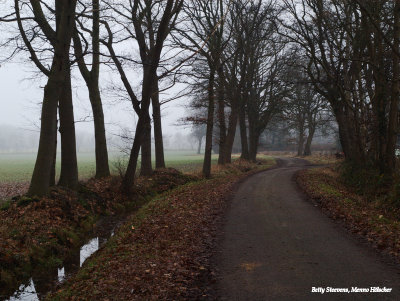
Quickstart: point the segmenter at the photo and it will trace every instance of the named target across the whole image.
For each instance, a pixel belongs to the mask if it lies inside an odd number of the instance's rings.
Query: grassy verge
[[[166,300],[207,298],[207,292],[196,286],[198,279],[212,277],[209,260],[215,237],[219,220],[228,203],[226,198],[236,182],[240,179],[260,170],[268,168],[274,164],[274,160],[270,159],[262,165],[257,165],[243,162],[239,160],[227,167],[222,168],[214,167],[214,178],[183,185],[152,200],[127,219],[128,220],[108,242],[106,246],[86,261],[82,269],[55,293],[47,297],[48,300]]]
[[[339,172],[333,167],[322,168],[302,171],[297,176],[297,181],[301,188],[311,197],[313,201],[325,211],[331,218],[343,221],[346,227],[353,232],[367,239],[374,247],[383,252],[392,256],[398,261],[400,261],[400,210],[377,197],[361,196],[341,181]]]
[[[323,165],[334,164],[339,162],[341,160],[337,159],[334,155],[328,155],[317,154],[313,155],[300,157],[308,161],[313,164]]]

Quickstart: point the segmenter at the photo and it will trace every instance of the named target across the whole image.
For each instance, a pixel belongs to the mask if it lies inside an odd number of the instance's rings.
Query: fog
[[[29,62],[5,63],[0,68],[1,95],[0,102],[0,152],[36,152],[39,138],[40,112],[40,106],[43,96],[44,76],[40,76],[33,71],[34,67]],[[108,92],[110,86],[119,84],[119,78],[110,71],[104,73],[101,83],[103,91],[104,111],[109,148],[119,150],[124,144],[120,137],[123,133],[130,132],[135,128],[137,118],[133,111],[130,103]],[[77,145],[78,152],[89,152],[94,151],[94,138],[90,104],[87,89],[79,75],[74,71],[73,85],[74,93],[74,111],[76,123]],[[193,143],[187,139],[182,139],[182,136],[190,136],[190,128],[183,126],[177,126],[179,119],[185,116],[186,106],[188,99],[182,98],[162,105],[162,119],[166,148],[179,149],[193,149]],[[167,93],[160,96],[168,99],[174,93],[178,93],[179,87]],[[103,67],[105,72],[107,67]]]

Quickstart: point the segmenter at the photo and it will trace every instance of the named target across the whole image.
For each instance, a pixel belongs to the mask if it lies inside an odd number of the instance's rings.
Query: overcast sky
[[[21,52],[10,62],[2,64],[0,68],[0,85],[1,89],[0,104],[0,125],[9,125],[28,130],[39,130],[40,120],[40,109],[43,96],[43,88],[47,79],[44,75],[37,72],[37,67],[28,59],[29,55],[27,52]],[[110,71],[108,67],[102,65],[100,72],[100,86],[102,90],[102,95],[107,133],[108,137],[120,133],[122,128],[134,129],[137,118],[132,109],[132,104],[128,100],[122,101],[109,91],[109,87],[122,86],[119,74]],[[86,85],[75,65],[74,65],[72,83],[73,87],[74,109],[77,132],[93,132],[93,122],[91,122],[91,109]],[[182,98],[162,106],[162,114],[163,132],[167,137],[178,132],[189,133],[190,129],[175,125],[179,119],[185,116],[186,110],[184,106],[189,102],[188,98]],[[14,23],[1,23],[0,40],[2,44],[19,32]],[[141,67],[135,71],[127,69],[127,74],[140,99]],[[10,47],[1,48],[0,59],[2,60],[15,50],[15,43],[4,43]],[[0,15],[6,15],[9,11],[2,11],[8,8],[12,12],[13,0],[0,0],[1,8]],[[179,92],[179,88],[175,87],[159,96],[160,100],[167,99]],[[136,46],[134,42],[130,42],[126,45],[116,45],[117,51],[125,50],[134,51]],[[87,122],[81,122],[84,118]]]
[[[35,124],[39,126],[40,118],[40,105],[43,95],[43,88],[46,78],[33,72],[35,70],[32,64],[26,63],[21,63],[21,59],[15,59],[16,62],[4,64],[0,67],[0,83],[1,87],[0,108],[0,124],[10,125],[29,130],[35,129]],[[106,67],[102,67],[102,74],[101,87],[104,91],[103,98],[105,117],[109,134],[118,134],[119,128],[124,127],[132,128],[136,120],[131,108],[131,104],[127,101],[120,101],[105,90],[114,84],[120,84],[119,77],[109,71]],[[188,102],[188,99],[180,99],[164,105],[162,110],[163,118],[163,128],[166,135],[170,135],[177,131],[189,131],[181,127],[174,126],[179,118],[183,117],[185,113],[184,104]],[[75,119],[79,121],[90,115],[91,115],[90,104],[85,84],[79,73],[75,72],[73,78]],[[77,122],[77,130],[82,131],[91,132],[93,127],[93,122]],[[131,74],[131,77],[138,77],[140,74]],[[162,95],[161,98],[168,98],[168,95]]]

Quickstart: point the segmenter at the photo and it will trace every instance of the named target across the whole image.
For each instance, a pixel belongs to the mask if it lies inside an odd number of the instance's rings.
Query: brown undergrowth
[[[32,271],[38,267],[45,269],[61,265],[63,260],[71,250],[79,246],[101,216],[107,216],[134,211],[156,195],[192,181],[198,180],[198,177],[184,175],[173,169],[157,170],[152,177],[141,178],[137,181],[135,193],[132,197],[128,198],[119,192],[120,178],[114,177],[98,180],[94,179],[82,184],[78,193],[59,188],[54,188],[48,197],[43,198],[19,196],[1,204],[0,216],[0,295],[6,296],[14,291],[23,279],[28,278]]]
[[[213,178],[183,185],[152,200],[128,218],[128,220],[100,251],[86,261],[81,270],[55,293],[48,296],[46,300],[153,300],[208,299],[208,292],[198,283],[205,278],[212,282],[213,274],[209,262],[215,242],[219,221],[228,203],[227,196],[238,180],[256,171],[268,168],[273,165],[273,159],[261,165],[251,164],[247,162],[238,161],[228,167],[213,169],[218,172]]]
[[[300,171],[296,178],[297,182],[301,188],[326,214],[334,219],[343,221],[345,226],[352,232],[357,234],[365,238],[377,249],[381,252],[391,255],[397,262],[400,262],[400,210],[383,199],[379,197],[370,197],[356,193],[356,191],[343,183],[338,170],[334,167],[328,167],[315,169]]]

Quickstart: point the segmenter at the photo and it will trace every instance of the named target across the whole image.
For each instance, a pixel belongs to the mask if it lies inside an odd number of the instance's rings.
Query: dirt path
[[[294,173],[308,165],[305,161],[298,159],[282,159],[282,167],[255,175],[242,184],[235,196],[227,218],[221,250],[215,259],[221,276],[216,286],[219,299],[226,300],[400,300],[400,269],[383,261],[375,252],[346,232],[341,226],[336,224],[323,214],[309,202],[304,197],[298,190],[293,180]],[[369,287],[393,288],[392,293],[311,293],[312,287],[331,288],[371,288]]]

